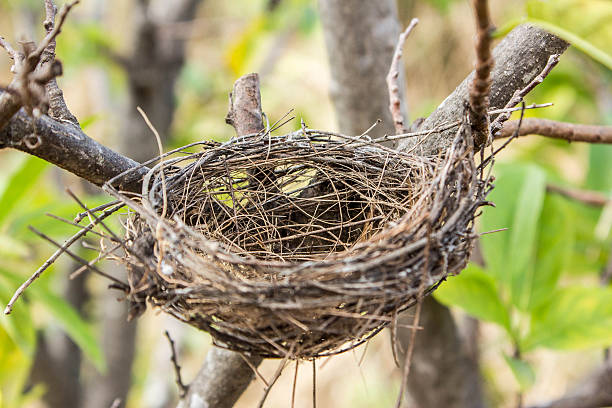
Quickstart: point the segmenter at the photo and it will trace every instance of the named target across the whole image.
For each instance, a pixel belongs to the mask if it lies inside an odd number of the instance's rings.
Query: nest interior
[[[224,143],[205,142],[176,150],[165,156],[145,177],[141,196],[125,196],[108,185],[104,188],[130,207],[122,259],[128,265],[129,301],[134,316],[143,311],[148,302],[189,324],[210,333],[217,345],[237,351],[271,357],[310,358],[344,351],[361,343],[395,320],[398,312],[410,306],[417,298],[433,288],[449,274],[458,273],[467,263],[474,238],[473,219],[491,185],[474,161],[471,137],[462,125],[453,145],[444,156],[426,158],[385,148],[366,137],[351,137],[307,129],[280,136],[271,136],[267,133],[236,138]]]

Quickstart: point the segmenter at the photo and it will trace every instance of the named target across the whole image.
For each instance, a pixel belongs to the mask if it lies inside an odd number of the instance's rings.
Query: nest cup
[[[458,273],[467,263],[474,239],[473,220],[490,186],[475,163],[471,138],[462,126],[454,143],[444,156],[426,158],[385,148],[366,137],[351,137],[307,129],[276,137],[267,133],[235,138],[225,143],[203,142],[188,146],[196,152],[183,148],[165,156],[144,178],[142,195],[136,197],[123,195],[107,184],[105,188],[132,208],[126,224],[124,261],[128,267],[130,315],[135,316],[145,310],[147,302],[189,324],[210,333],[216,345],[236,351],[270,357],[310,358],[342,352],[360,344],[397,319],[397,314],[438,285],[449,274]]]

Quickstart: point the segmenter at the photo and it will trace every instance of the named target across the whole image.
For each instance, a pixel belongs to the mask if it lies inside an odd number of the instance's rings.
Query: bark
[[[361,0],[344,1],[340,0],[318,0],[331,74],[330,92],[333,102],[340,131],[349,135],[358,135],[369,129],[378,119],[383,121],[368,133],[373,137],[395,134],[393,120],[387,107],[389,103],[387,86],[385,80],[392,61],[396,43],[401,31],[397,16],[395,0],[381,0],[377,1]],[[404,85],[403,68],[400,72],[398,85],[403,94]],[[407,117],[404,103],[403,116]]]
[[[503,108],[516,92],[529,84],[545,67],[551,55],[564,53],[569,44],[555,36],[535,27],[525,24],[517,27],[508,34],[493,51],[495,66],[491,74],[492,82],[490,97],[490,107],[495,108]],[[441,104],[420,126],[420,129],[432,129],[439,125],[460,119],[464,111],[464,104],[468,100],[469,86],[475,73],[472,72]],[[421,144],[416,148],[415,152],[424,155],[435,155],[445,150],[455,135],[455,130],[450,130],[437,134],[432,134]],[[399,143],[399,149],[410,149],[414,147],[417,141],[407,139]]]
[[[208,352],[204,363],[196,377],[189,386],[187,396],[179,403],[178,408],[194,408],[199,407],[222,408],[231,408],[251,382],[254,376],[253,371],[240,354],[215,347]],[[259,357],[250,357],[250,362],[256,367],[263,360]]]
[[[332,94],[342,134],[360,134],[378,118],[386,118],[378,128],[379,134],[394,134],[395,132],[389,109],[389,96],[384,79],[389,70],[399,32],[399,26],[393,1],[374,2],[362,1],[358,7],[352,2],[343,2],[339,0],[319,0],[320,8],[330,63],[332,79]],[[480,375],[477,362],[469,357],[449,309],[428,298],[423,305],[421,316],[425,329],[417,333],[408,385],[410,395],[418,407],[434,407],[465,408],[481,407]],[[401,330],[397,338],[403,350],[407,350],[410,337],[410,330]],[[412,315],[404,314],[401,318],[403,324],[412,325]],[[400,97],[404,101],[404,87],[399,85]],[[361,128],[357,129],[352,121],[359,121]],[[431,402],[447,402],[453,405],[437,404]],[[408,45],[405,55],[410,55],[410,49]],[[385,27],[380,33],[378,26]]]
[[[448,308],[437,302],[433,297],[429,296],[424,301],[420,318],[420,326],[424,328],[417,333],[408,382],[409,395],[415,402],[417,407],[480,408],[485,406],[482,395],[481,381],[478,363],[471,348],[460,335],[455,321]],[[399,328],[398,335],[401,349],[407,350],[411,329],[405,328]],[[412,313],[405,313],[400,319],[400,325],[411,325],[413,321]],[[400,361],[404,360],[400,353]]]
[[[121,122],[122,136],[119,141],[120,151],[140,163],[159,155],[158,147],[153,134],[136,108],[141,107],[160,134],[163,143],[168,137],[176,107],[174,89],[185,60],[185,37],[176,37],[172,31],[164,30],[165,25],[193,20],[196,9],[201,0],[180,0],[169,2],[165,0],[146,2],[135,2],[134,25],[134,33],[131,56],[117,57],[116,61],[121,61],[128,77],[128,107],[122,113]],[[101,301],[100,307],[105,311],[103,321],[103,346],[109,369],[104,376],[98,376],[88,383],[87,392],[88,397],[84,404],[85,408],[108,408],[117,397],[125,402],[132,383],[132,364],[134,359],[137,328],[137,321],[128,321],[128,311],[124,302],[118,302],[111,296],[105,296]]]
[[[7,126],[0,131],[0,148],[13,148],[39,157],[99,186],[103,185],[107,181],[125,171],[136,167],[138,163],[100,144],[83,133],[80,128],[68,123],[59,122],[44,115],[37,119],[30,118],[23,109],[14,115]],[[147,172],[144,168],[118,180],[117,184],[121,190],[140,192],[140,178]]]
[[[261,363],[262,358],[257,356],[243,357],[238,353],[213,347],[209,352],[203,365],[196,377],[189,386],[187,394],[179,403],[178,408],[194,408],[198,407],[231,408],[246,389],[254,377],[254,373],[251,366],[256,367]],[[233,90],[230,96],[230,105],[226,120],[230,124],[234,126],[238,137],[259,132],[263,127],[259,78],[257,74],[249,74],[240,78],[235,82]],[[244,359],[249,358],[250,366]]]

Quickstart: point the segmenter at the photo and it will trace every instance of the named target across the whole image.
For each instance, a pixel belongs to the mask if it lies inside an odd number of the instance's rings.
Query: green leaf
[[[83,352],[86,357],[90,359],[98,370],[103,374],[106,370],[106,363],[103,352],[97,339],[93,327],[82,319],[72,306],[68,304],[65,300],[50,292],[45,290],[39,290],[35,293],[37,301],[41,302],[54,317],[68,335],[79,347]]]
[[[26,307],[14,308],[10,315],[0,314],[0,324],[23,353],[33,357],[36,345],[36,335],[34,325],[31,319],[30,313],[30,309]],[[7,305],[13,295],[12,291],[7,288],[11,286],[6,284],[5,279],[0,279],[0,300],[3,310],[5,305]],[[24,303],[26,302],[22,299]]]
[[[612,162],[612,145],[596,145],[594,144],[589,146],[589,166],[587,176],[586,187],[591,189],[608,192],[612,190]]]
[[[535,382],[536,377],[533,369],[529,363],[523,360],[511,357],[504,354],[504,358],[508,365],[512,371],[519,385],[519,387],[522,392],[526,391],[532,387]]]
[[[531,330],[521,342],[521,350],[526,351],[539,347],[568,350],[605,347],[612,344],[612,288],[588,287],[569,287],[557,291],[546,304],[532,312]]]
[[[536,253],[535,268],[527,268],[529,274],[525,275],[523,285],[523,295],[526,300],[526,309],[533,309],[547,301],[555,289],[560,275],[566,266],[572,253],[574,238],[573,218],[566,202],[561,196],[547,195],[544,202],[540,218]]]
[[[513,304],[522,309],[526,309],[529,305],[531,294],[534,269],[535,246],[538,229],[538,223],[544,199],[546,178],[544,172],[536,166],[515,164],[509,166],[497,166],[497,175],[496,187],[488,198],[496,204],[496,208],[486,208],[481,219],[483,231],[487,231],[509,227],[509,230],[483,236],[481,240],[484,255],[488,269],[502,284],[504,288],[510,293]]]
[[[59,297],[43,286],[34,284],[27,289],[32,295],[32,299],[41,303],[50,314],[56,319],[58,323],[67,334],[81,349],[87,358],[89,358],[98,370],[103,373],[106,371],[106,363],[103,353],[92,326],[81,318],[75,309],[63,299]],[[13,285],[19,285],[22,279],[20,276],[0,267],[0,276],[3,277]],[[24,313],[29,317],[29,310],[22,307],[19,303],[13,309],[11,316],[17,313]],[[22,298],[19,302],[23,302]]]
[[[475,264],[469,264],[468,267],[457,276],[450,278],[434,292],[435,299],[448,306],[456,306],[461,308],[471,315],[479,319],[496,323],[510,331],[510,321],[508,313],[505,307],[500,299],[496,288],[494,279]]]
[[[43,160],[33,156],[30,156],[25,158],[19,167],[11,175],[8,182],[0,194],[0,226],[4,220],[10,213],[13,208],[36,182],[41,175],[48,164]]]

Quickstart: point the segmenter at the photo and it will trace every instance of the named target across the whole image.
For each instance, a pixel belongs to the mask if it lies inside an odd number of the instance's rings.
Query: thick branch
[[[114,177],[129,169],[136,167],[138,163],[100,144],[88,136],[75,126],[58,122],[44,115],[34,120],[22,110],[12,117],[7,126],[0,131],[0,148],[14,148],[41,158],[99,186]],[[118,180],[116,184],[122,191],[140,192],[141,178],[146,172],[148,168],[141,168]]]
[[[576,124],[536,118],[525,118],[518,130],[518,136],[534,135],[538,135],[565,140],[569,142],[584,142],[593,143],[612,144],[612,126],[603,126]],[[518,120],[513,120],[505,123],[502,130],[499,135],[496,135],[496,139],[510,137],[515,133],[518,127]]]
[[[345,134],[358,135],[365,131],[380,119],[383,121],[368,133],[375,138],[396,133],[391,115],[387,107],[389,100],[385,78],[391,65],[397,40],[402,30],[397,18],[396,0],[390,0],[318,0],[331,74],[330,92],[340,130]],[[397,84],[399,97],[403,102],[404,80],[403,69],[400,69]],[[401,107],[401,117],[408,117],[404,102]]]
[[[214,347],[207,355],[205,362],[194,380],[190,385],[186,396],[179,404],[179,408],[200,407],[231,408],[252,381],[254,374],[252,367],[257,367],[263,359],[257,356],[243,356],[238,353]],[[261,102],[259,86],[259,75],[252,73],[239,78],[235,83],[230,99],[229,111],[225,120],[234,127],[238,136],[256,133],[263,129]]]
[[[526,87],[546,66],[550,56],[556,54],[562,54],[567,48],[569,44],[555,36],[535,27],[525,24],[517,27],[508,34],[492,52],[496,63],[491,75],[492,81],[490,96],[490,107],[504,107],[516,92]],[[432,129],[442,124],[455,121],[461,118],[465,103],[468,99],[468,89],[474,75],[473,72],[464,80],[420,126],[421,129]],[[436,154],[446,149],[455,134],[454,129],[429,136],[417,149],[419,153],[427,155]],[[416,140],[406,140],[400,143],[400,149],[409,149],[415,146]]]

